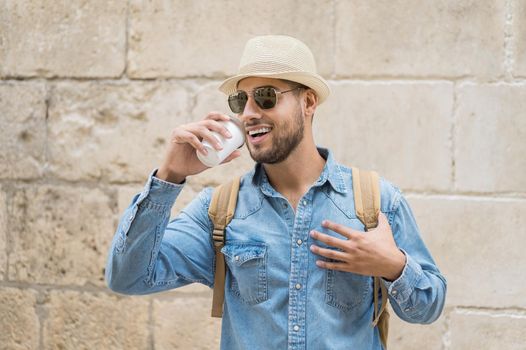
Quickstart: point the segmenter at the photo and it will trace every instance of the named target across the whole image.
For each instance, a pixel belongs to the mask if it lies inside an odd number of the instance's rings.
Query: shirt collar
[[[325,165],[317,181],[312,185],[316,187],[322,187],[327,181],[334,190],[341,193],[347,193],[347,188],[339,165],[334,159],[331,151],[325,148],[317,147],[319,153],[326,161]],[[276,195],[276,192],[269,183],[268,178],[261,163],[257,163],[253,171],[252,183],[257,187],[261,188],[263,193],[270,196]]]

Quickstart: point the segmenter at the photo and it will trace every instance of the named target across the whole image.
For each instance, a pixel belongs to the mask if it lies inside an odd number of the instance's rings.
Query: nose
[[[243,123],[247,123],[252,120],[255,119],[260,119],[261,117],[260,110],[256,103],[255,102],[252,96],[249,96],[246,104],[243,111],[239,114],[239,118]]]

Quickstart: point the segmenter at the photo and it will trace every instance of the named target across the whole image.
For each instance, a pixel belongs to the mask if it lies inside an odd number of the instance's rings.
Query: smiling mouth
[[[251,138],[255,138],[260,137],[265,135],[271,131],[271,128],[269,127],[263,127],[261,128],[249,131],[248,134]]]
[[[254,145],[256,145],[263,141],[268,135],[271,132],[272,128],[270,127],[262,127],[257,129],[251,130],[247,132],[247,138],[250,143]]]

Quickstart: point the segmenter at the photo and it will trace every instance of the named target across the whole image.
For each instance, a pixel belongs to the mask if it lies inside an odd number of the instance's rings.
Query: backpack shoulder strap
[[[208,212],[210,218],[214,227],[212,235],[215,253],[215,263],[214,284],[211,317],[222,317],[224,298],[224,291],[226,271],[225,260],[221,250],[225,244],[226,239],[225,234],[225,230],[227,226],[233,218],[236,206],[240,183],[240,176],[215,188],[213,193]]]
[[[378,223],[378,217],[380,209],[380,199],[379,178],[377,173],[373,171],[366,171],[356,168],[352,168],[352,177],[355,208],[356,214],[367,230],[368,231],[376,227]]]
[[[367,231],[376,228],[378,224],[378,217],[380,210],[380,190],[379,177],[377,173],[373,171],[366,171],[352,167],[352,173],[353,191],[356,215],[364,225]],[[385,286],[378,277],[374,277],[374,318],[372,323],[372,327],[379,326],[380,336],[385,349],[386,348],[388,321],[389,315],[386,309],[387,303],[387,290]],[[379,294],[380,290],[382,295],[382,302],[379,311],[378,308]]]

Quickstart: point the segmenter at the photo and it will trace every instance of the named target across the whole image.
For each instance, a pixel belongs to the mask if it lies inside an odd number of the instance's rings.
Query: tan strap
[[[367,231],[376,227],[378,223],[378,217],[380,209],[380,200],[379,177],[377,173],[373,171],[366,171],[356,168],[352,168],[353,192],[354,193],[355,207],[356,214],[365,227]]]
[[[378,277],[374,277],[374,318],[372,323],[372,327],[375,327],[379,322],[383,313],[386,312],[387,300],[388,302],[387,295],[387,289],[383,283],[382,283]],[[378,309],[378,304],[379,292],[381,292],[382,298],[381,306],[379,311]]]
[[[240,177],[237,177],[229,182],[219,186],[214,190],[208,212],[210,218],[214,227],[212,235],[215,253],[215,262],[214,285],[211,316],[214,317],[222,317],[223,311],[224,295],[226,271],[226,266],[224,256],[221,251],[226,242],[225,229],[232,219],[234,215],[236,206],[240,183]]]
[[[379,178],[377,173],[373,171],[366,171],[356,168],[352,168],[353,190],[356,214],[360,221],[364,224],[366,231],[376,228],[378,224],[378,217],[380,210],[380,202],[381,204]],[[387,289],[378,276],[374,278],[373,294],[374,302],[374,313],[372,327],[378,326],[382,343],[386,349],[389,313],[387,309],[388,296]],[[380,292],[382,296],[381,305],[379,309],[379,296]]]

